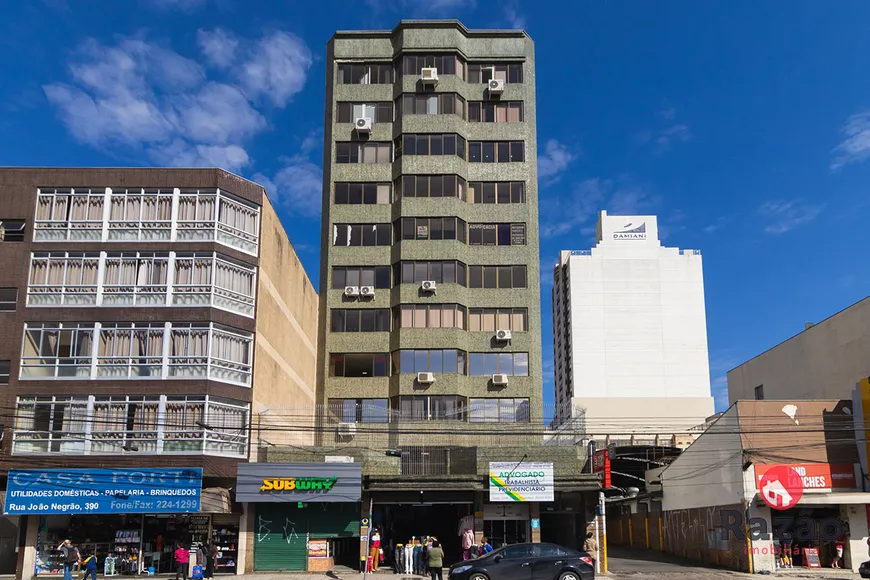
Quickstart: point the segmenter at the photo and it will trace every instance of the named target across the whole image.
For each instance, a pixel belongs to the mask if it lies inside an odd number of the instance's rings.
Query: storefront
[[[483,533],[494,547],[516,543],[540,542],[540,503],[554,501],[555,492],[553,464],[536,462],[492,462],[489,466],[489,502],[484,505],[483,514]]]
[[[217,572],[235,572],[235,552],[238,542],[239,515],[230,514],[232,505],[228,490],[217,488],[202,489],[202,470],[197,468],[162,469],[26,470],[9,472],[4,514],[28,517],[28,530],[24,562],[25,569],[37,575],[62,574],[62,557],[56,548],[67,537],[85,554],[96,554],[101,573],[108,576],[169,572],[173,565],[172,553],[177,543],[194,550],[205,543],[218,546],[219,556]]]
[[[361,465],[357,463],[256,463],[239,465],[236,493],[236,500],[253,508],[254,520],[252,530],[254,536],[253,571],[328,571],[338,564],[355,566],[359,556],[360,536],[360,505],[362,481]]]

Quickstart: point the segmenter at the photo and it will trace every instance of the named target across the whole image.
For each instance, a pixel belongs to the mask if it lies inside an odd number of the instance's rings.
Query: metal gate
[[[307,546],[309,526],[309,513],[305,510],[296,509],[296,503],[280,504],[271,503],[258,505],[256,510],[254,554],[254,571],[307,571]]]

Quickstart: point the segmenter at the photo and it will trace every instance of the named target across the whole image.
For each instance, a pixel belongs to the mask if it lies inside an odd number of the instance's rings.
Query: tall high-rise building
[[[702,262],[699,251],[665,247],[660,244],[656,216],[610,216],[602,210],[597,225],[597,245],[591,250],[563,251],[554,270],[553,311],[557,424],[572,419],[585,421],[587,434],[597,436],[637,433],[671,433],[699,425],[715,410],[710,388]]]
[[[348,424],[418,422],[467,434],[498,428],[492,425],[541,423],[542,411],[536,155],[535,70],[532,40],[522,31],[472,31],[456,21],[402,21],[394,30],[338,32],[329,43],[326,96],[320,327],[320,398],[330,408],[330,420],[341,425],[325,434],[332,441],[350,434]],[[390,445],[447,445],[444,439],[393,435]]]

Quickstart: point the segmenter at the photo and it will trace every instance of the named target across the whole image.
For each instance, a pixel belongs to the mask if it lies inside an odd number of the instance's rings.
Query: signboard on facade
[[[772,469],[783,467],[793,469],[800,478],[804,490],[857,489],[855,470],[853,464],[837,464],[817,463],[815,464],[755,465],[756,485],[757,489],[761,489],[761,482],[764,475]]]
[[[248,463],[239,465],[236,489],[236,501],[260,503],[265,502],[359,502],[361,497],[361,464],[357,463]]]
[[[603,449],[594,453],[592,457],[592,471],[596,474],[600,474],[603,489],[608,489],[612,487],[611,474],[611,463],[608,449]]]
[[[554,479],[552,463],[521,462],[493,462],[489,464],[490,502],[549,502],[554,501]]]
[[[165,468],[161,469],[67,469],[17,470],[9,472],[5,499],[4,514],[9,515],[38,514],[114,514],[137,513],[184,513],[199,512],[201,507],[202,468]]]

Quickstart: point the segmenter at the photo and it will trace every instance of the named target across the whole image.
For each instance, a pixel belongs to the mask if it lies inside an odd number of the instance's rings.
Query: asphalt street
[[[672,578],[678,575],[680,580],[701,579],[708,579],[748,577],[750,575],[728,571],[699,567],[654,551],[634,550],[617,547],[612,547],[608,552],[608,568],[611,576],[619,578],[628,577],[638,580],[645,578]]]

